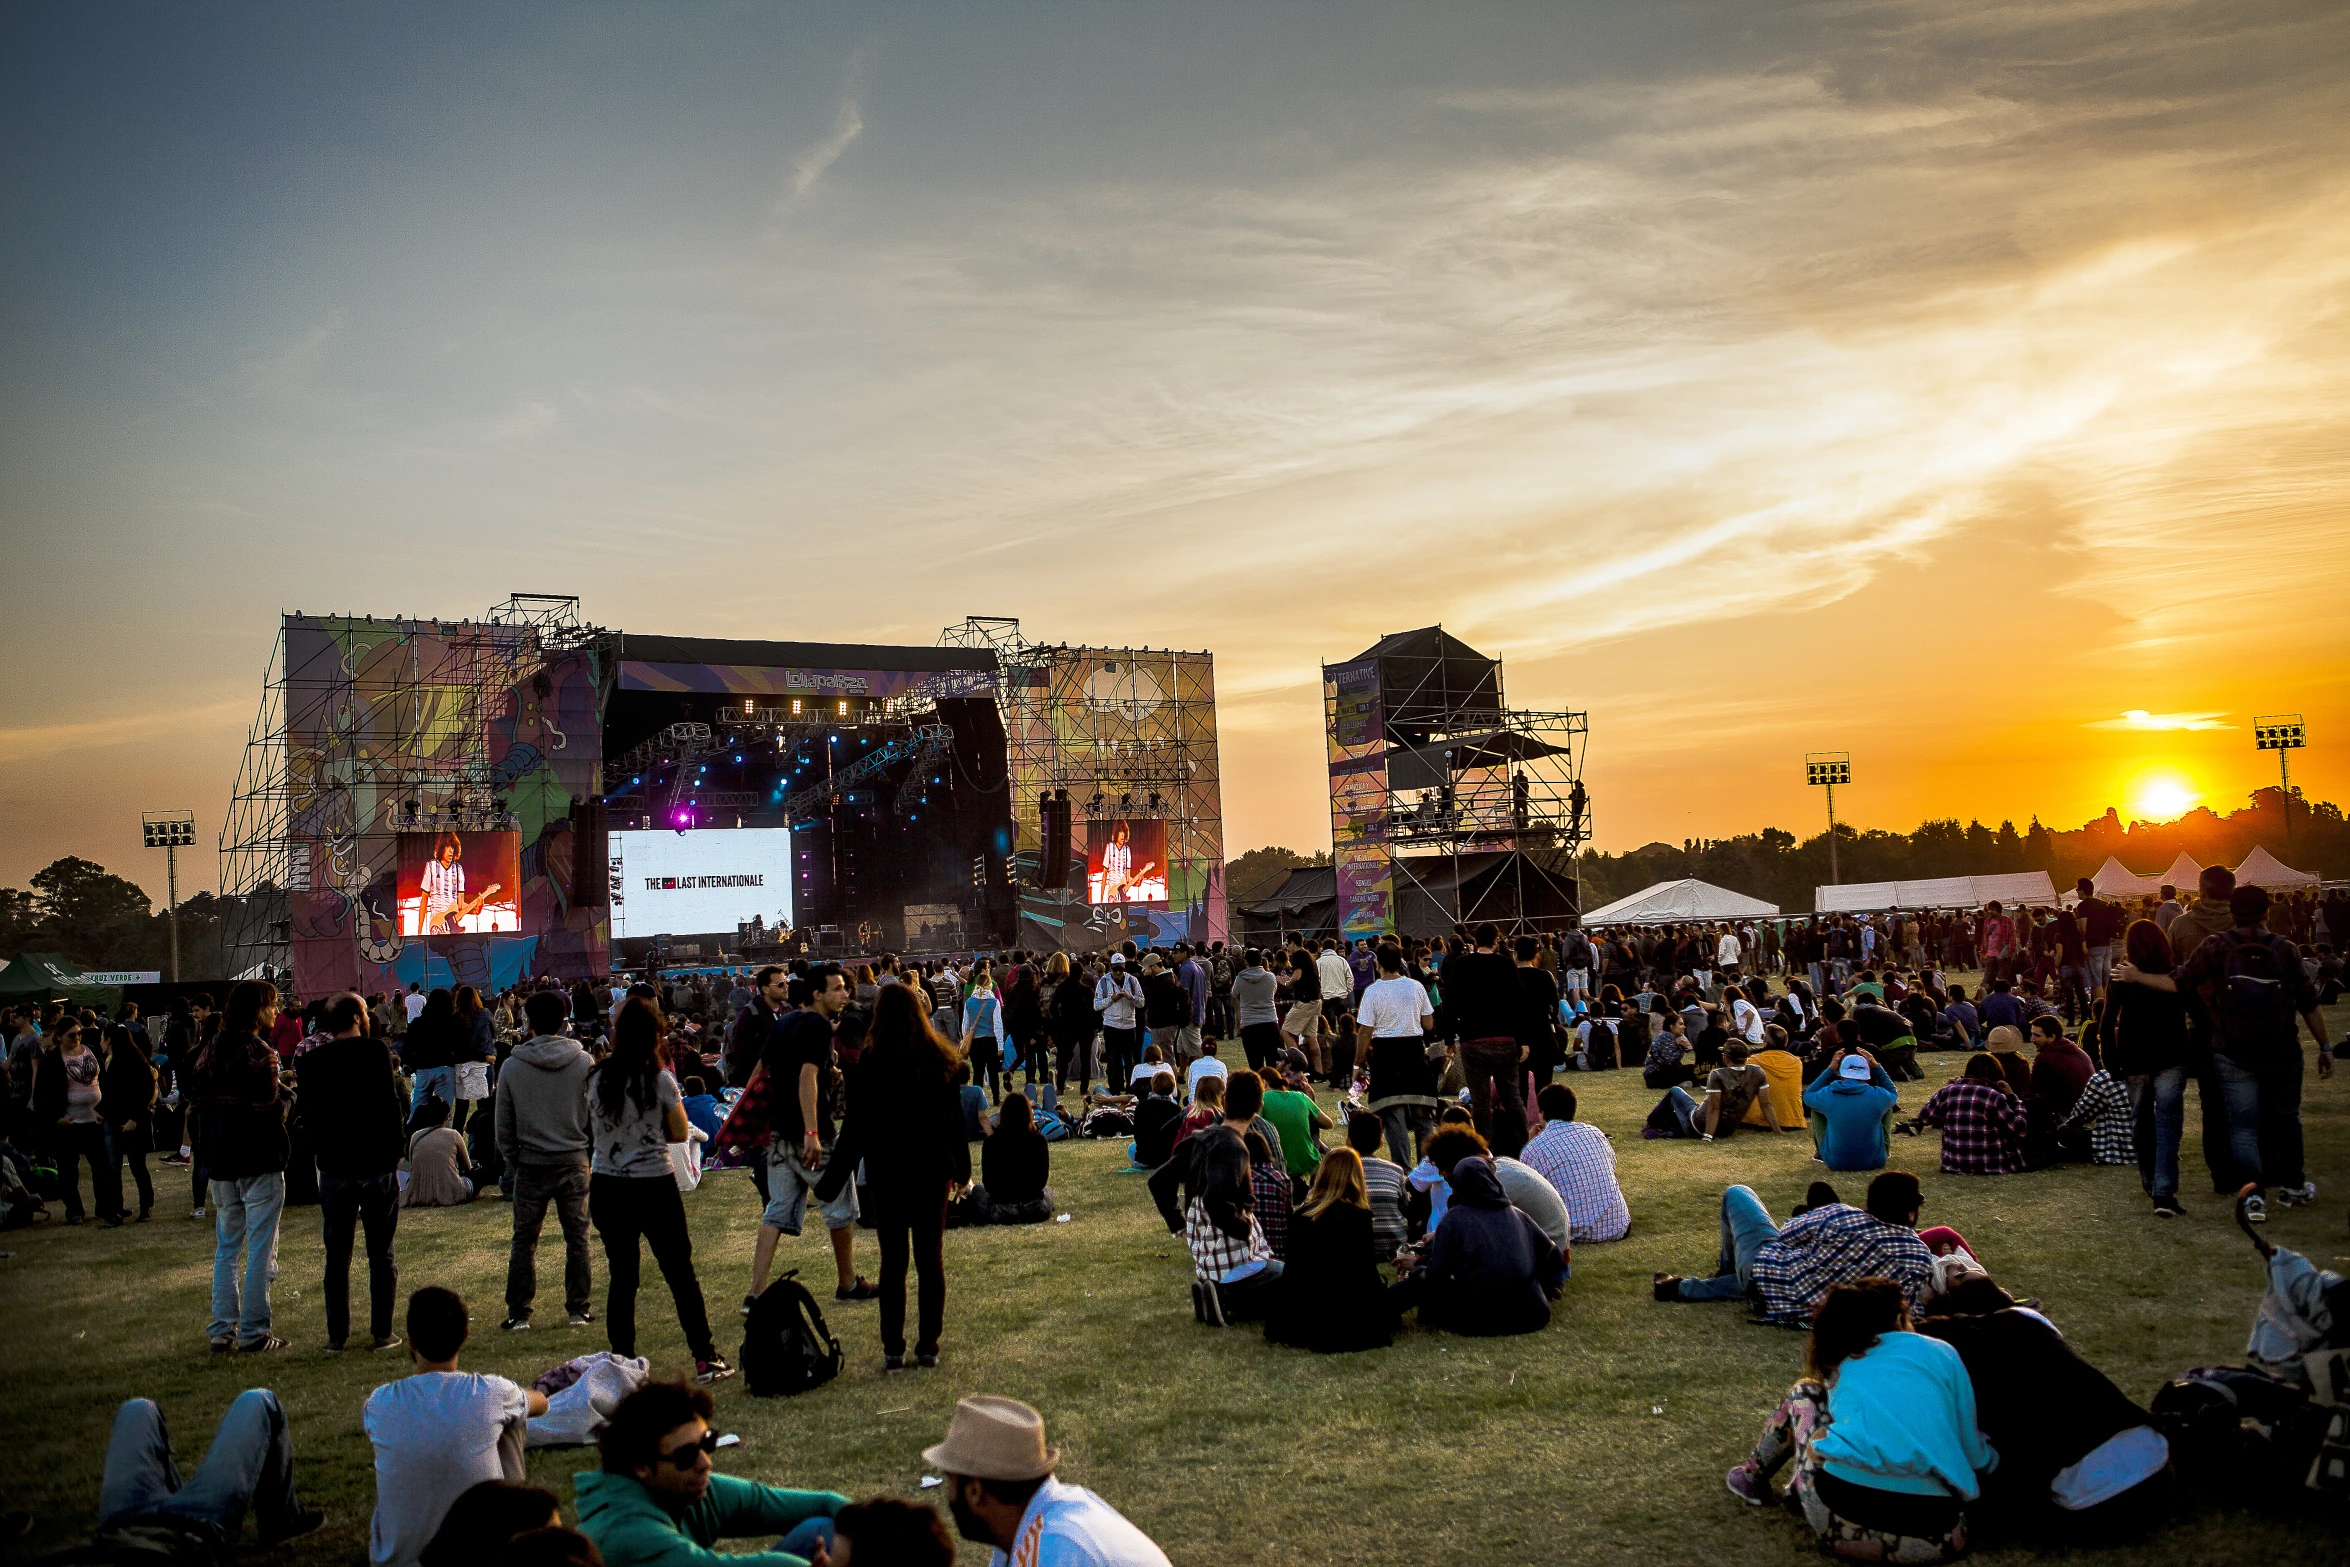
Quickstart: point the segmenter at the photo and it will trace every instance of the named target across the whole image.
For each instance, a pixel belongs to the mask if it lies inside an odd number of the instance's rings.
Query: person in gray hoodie
[[[592,1322],[588,1203],[591,1139],[586,1091],[592,1060],[581,1044],[563,1033],[571,1008],[561,991],[542,991],[527,998],[524,1014],[534,1037],[514,1049],[498,1076],[495,1109],[496,1146],[514,1176],[512,1199],[513,1235],[506,1290],[508,1332],[528,1328],[536,1290],[536,1246],[547,1208],[554,1205],[565,1240],[565,1295],[569,1324],[579,1326]]]

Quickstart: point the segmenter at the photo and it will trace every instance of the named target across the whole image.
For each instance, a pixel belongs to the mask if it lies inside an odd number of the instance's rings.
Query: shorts
[[[1289,1006],[1282,1027],[1284,1033],[1301,1038],[1311,1038],[1317,1035],[1321,1018],[1320,1003],[1299,1002]]]
[[[1584,968],[1566,968],[1562,975],[1562,987],[1569,992],[1587,992],[1589,988],[1589,970]]]
[[[796,1237],[802,1232],[804,1216],[821,1173],[809,1172],[801,1162],[797,1147],[786,1148],[780,1138],[770,1146],[768,1161],[770,1199],[761,1219],[762,1225]],[[833,1199],[816,1203],[828,1231],[853,1227],[859,1215],[854,1180],[847,1182]]]
[[[2092,987],[2102,989],[2109,985],[2115,956],[2113,948],[2109,945],[2090,948],[2087,954],[2089,978]]]
[[[1171,1030],[1175,1062],[1186,1063],[1202,1054],[1202,1028],[1196,1025],[1186,1025]]]

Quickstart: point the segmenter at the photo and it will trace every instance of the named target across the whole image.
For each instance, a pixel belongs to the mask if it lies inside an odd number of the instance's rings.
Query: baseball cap
[[[1857,1054],[1850,1054],[1844,1058],[1839,1067],[1839,1077],[1846,1080],[1866,1081],[1871,1078],[1871,1066],[1866,1058]]]
[[[1127,961],[1123,953],[1113,953],[1109,959],[1111,966],[1124,966]]]

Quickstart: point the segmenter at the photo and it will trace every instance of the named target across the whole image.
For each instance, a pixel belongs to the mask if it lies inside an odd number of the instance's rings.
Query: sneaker
[[[510,1332],[527,1331],[531,1325],[529,1319],[521,1317],[508,1317],[502,1324],[503,1331]]]
[[[135,1222],[142,1223],[150,1222],[152,1218],[152,1208],[143,1206],[137,1213]]]
[[[345,1341],[340,1340],[328,1341],[324,1346],[324,1352],[331,1354],[340,1354],[345,1352],[346,1348]]]
[[[191,1208],[189,1216],[190,1220],[203,1220],[208,1217],[206,1208],[202,1206],[196,1206]]]
[[[907,1368],[906,1357],[902,1354],[885,1355],[883,1369],[885,1374],[904,1372]]]
[[[940,1363],[940,1354],[935,1350],[918,1353],[916,1357],[916,1364],[919,1369],[930,1370],[938,1370]]]
[[[235,1343],[232,1337],[216,1337],[209,1340],[210,1351],[213,1355],[220,1356],[232,1354],[235,1349]]]
[[[1761,1507],[1772,1497],[1769,1483],[1750,1462],[1743,1462],[1727,1470],[1726,1483],[1729,1492],[1749,1505]]]
[[[2156,1217],[2164,1219],[2170,1219],[2182,1216],[2183,1210],[2173,1197],[2155,1197],[2153,1201],[2153,1210]]]
[[[751,1313],[757,1299],[756,1294],[746,1294],[743,1298],[740,1309],[740,1315],[747,1318]]]
[[[569,1313],[567,1317],[567,1325],[573,1327],[583,1327],[591,1325],[594,1320],[592,1312],[583,1310]]]
[[[707,1359],[697,1359],[695,1381],[703,1385],[732,1378],[736,1373],[734,1368],[722,1358],[714,1356]]]
[[[2288,1207],[2314,1204],[2319,1196],[2315,1182],[2309,1181],[2298,1187],[2282,1188],[2277,1193],[2278,1201]]]
[[[1678,1292],[1681,1280],[1678,1276],[1669,1274],[1656,1274],[1652,1280],[1652,1288],[1653,1298],[1659,1302],[1679,1302],[1682,1298]]]
[[[326,1516],[322,1511],[314,1509],[300,1509],[286,1518],[259,1529],[259,1546],[265,1551],[287,1542],[310,1534],[322,1527]]]
[[[853,1286],[846,1288],[836,1288],[835,1299],[841,1302],[858,1302],[876,1299],[880,1293],[877,1286],[859,1275]]]
[[[369,1346],[372,1351],[379,1351],[401,1347],[404,1341],[398,1334],[390,1334],[380,1337],[374,1338]]]
[[[256,1354],[273,1352],[287,1348],[290,1341],[273,1334],[267,1334],[258,1339],[239,1344],[236,1351],[240,1354]]]
[[[2268,1217],[2265,1202],[2261,1196],[2255,1195],[2240,1200],[2239,1206],[2241,1217],[2245,1222],[2253,1224],[2266,1224]]]

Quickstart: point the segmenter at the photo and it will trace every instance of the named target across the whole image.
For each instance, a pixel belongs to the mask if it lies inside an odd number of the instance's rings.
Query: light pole
[[[2290,853],[2290,816],[2292,800],[2289,765],[2290,753],[2306,746],[2305,727],[2301,713],[2258,715],[2254,720],[2256,750],[2277,752],[2280,765],[2281,805],[2284,815],[2284,848]]]
[[[176,985],[180,979],[179,942],[176,919],[176,851],[178,847],[195,845],[193,813],[189,811],[144,812],[142,822],[145,848],[163,847],[167,853],[167,887],[171,952],[171,978]]]
[[[1831,885],[1840,884],[1835,830],[1834,801],[1834,786],[1851,783],[1850,753],[1842,752],[1806,753],[1805,762],[1808,785],[1825,787],[1826,793],[1829,843],[1831,863]]]

